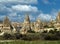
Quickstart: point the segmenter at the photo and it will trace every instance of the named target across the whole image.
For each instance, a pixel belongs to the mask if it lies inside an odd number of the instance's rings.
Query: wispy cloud
[[[49,21],[51,18],[52,17],[48,14],[41,13],[37,16],[43,21]]]
[[[49,4],[51,3],[47,0],[43,0],[41,1],[45,4]]]
[[[27,12],[25,11],[30,12],[32,11],[33,12],[37,12],[38,10],[38,8],[34,6],[28,5],[14,5],[16,6],[12,6],[12,9],[16,11],[24,11]]]
[[[42,12],[38,15],[39,18],[44,21],[50,21],[51,19],[55,20],[58,14],[59,11],[60,13],[60,8],[59,10],[53,9],[52,9],[50,13],[47,14]]]
[[[14,5],[10,7],[10,8],[2,4],[0,4],[0,17],[1,15],[0,21],[3,17],[8,16],[11,21],[22,21],[20,20],[24,19],[24,14],[25,16],[24,11],[26,13],[27,11],[27,13],[31,14],[32,12],[32,14],[37,12],[38,11],[39,11],[37,7],[29,5],[19,5],[21,4],[17,5]],[[30,15],[30,19],[33,20],[36,18],[32,18],[34,17]],[[22,11],[23,11],[23,12],[22,13]],[[31,13],[29,13],[29,12],[30,12]]]
[[[0,3],[22,3],[31,4],[35,4],[39,1],[35,0],[0,0]]]
[[[12,17],[17,16],[17,13],[13,13],[15,12],[8,14],[9,17]]]
[[[48,0],[43,0],[41,1],[45,4],[53,5],[51,4],[55,5],[56,3],[55,4],[56,0],[54,0],[51,2]]]
[[[33,15],[29,15],[31,21],[35,21],[36,20],[34,16]]]

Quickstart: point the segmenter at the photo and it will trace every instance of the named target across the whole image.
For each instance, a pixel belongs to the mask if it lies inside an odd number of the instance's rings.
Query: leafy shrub
[[[29,34],[23,35],[22,39],[25,40],[30,40],[28,41],[33,40],[39,40],[40,38],[40,34],[37,34],[31,33]]]
[[[41,33],[47,33],[49,31],[46,30]]]
[[[3,35],[4,40],[5,39],[11,39],[12,36],[10,34],[6,33]]]
[[[28,30],[29,33],[34,33],[36,32],[32,30]]]

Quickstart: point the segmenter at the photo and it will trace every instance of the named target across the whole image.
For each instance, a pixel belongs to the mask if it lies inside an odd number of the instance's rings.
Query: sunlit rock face
[[[21,28],[20,32],[25,34],[25,32],[26,34],[28,30],[32,30],[36,32],[40,32],[43,26],[41,20],[39,18],[34,22],[30,22],[30,19],[28,15],[26,15],[24,21],[22,29]]]
[[[52,18],[48,24],[47,22],[48,26],[48,27],[53,28],[54,28],[54,23],[55,23],[53,19]]]
[[[30,19],[28,15],[25,16],[24,24],[23,24],[25,28],[28,29],[30,29]],[[25,26],[26,26],[27,27],[25,27]]]
[[[7,16],[4,18],[3,25],[5,27],[9,27],[11,23],[10,22],[9,18]]]
[[[60,22],[60,12],[59,12],[56,18],[56,21],[59,22]]]
[[[14,22],[12,24],[7,16],[4,18],[2,25],[1,23],[0,26],[1,27],[3,32],[7,32],[11,33],[11,32],[15,33],[18,32],[22,34],[27,34],[29,30],[32,30],[36,32],[40,32],[44,30],[50,30],[51,28],[54,29],[52,28],[60,29],[60,12],[59,12],[56,18],[56,20],[51,19],[50,22],[46,22],[46,23],[41,21],[40,18],[36,18],[38,19],[34,22],[30,22],[30,19],[28,14],[26,15],[25,16],[24,22],[18,23],[20,22]],[[44,27],[45,26],[47,27]],[[13,29],[12,30],[12,28],[13,28]]]
[[[55,25],[54,23],[55,28],[60,29],[60,12],[59,12],[56,18],[56,20]]]
[[[24,21],[22,28],[20,31],[22,31],[20,32],[24,34],[27,33],[28,30],[30,30],[30,20],[29,15],[26,15]]]
[[[34,29],[35,27],[34,31],[36,32],[39,32],[42,28],[42,23],[40,19],[38,18],[34,24]]]
[[[11,27],[10,29],[11,23],[8,17],[6,16],[3,21],[3,26],[2,31],[6,33],[11,33]]]

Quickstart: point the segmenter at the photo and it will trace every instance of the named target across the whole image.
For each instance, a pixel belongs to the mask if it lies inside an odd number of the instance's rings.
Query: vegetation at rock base
[[[11,34],[6,33],[2,36],[0,36],[0,40],[26,40],[30,41],[41,40],[60,40],[60,31],[57,31],[57,29],[53,29],[55,30],[50,30],[49,32],[46,30],[41,33],[37,33],[30,31],[29,33],[25,34],[24,35],[19,33]]]

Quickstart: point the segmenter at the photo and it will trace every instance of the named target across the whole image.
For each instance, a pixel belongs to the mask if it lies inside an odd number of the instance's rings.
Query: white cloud
[[[30,20],[35,20],[35,16],[34,18],[32,15],[29,15]]]
[[[47,14],[44,14],[42,13],[38,15],[39,18],[44,21],[49,21],[51,19],[51,15]]]
[[[8,16],[12,17],[17,16],[17,13],[12,13],[8,14]]]
[[[1,17],[0,17],[0,21],[1,19],[4,19],[5,16],[8,16],[11,21],[15,21],[16,20],[16,21],[21,21],[21,20],[24,20],[24,12],[26,11],[27,13],[29,11],[35,12],[39,10],[35,6],[32,7],[32,6],[29,5],[19,5],[19,6],[17,6],[17,8],[16,8],[17,10],[15,10],[14,8],[10,8],[5,6],[5,5],[2,5],[0,4],[0,15]],[[30,18],[32,20],[36,19],[33,16],[30,16]],[[24,11],[24,12],[22,12],[22,14],[20,13],[19,12]],[[20,8],[19,6],[21,6]],[[19,11],[19,12],[16,11]],[[15,6],[14,7],[15,7]],[[25,6],[25,7],[24,7]],[[20,9],[21,9],[21,10]],[[23,14],[23,15],[22,14]]]
[[[34,4],[37,3],[37,0],[0,0],[1,3],[24,3],[29,4],[30,3]]]
[[[32,12],[30,11],[34,12],[37,12],[38,10],[38,8],[34,6],[28,5],[14,5],[16,6],[12,6],[12,9],[15,11],[21,11]]]
[[[0,20],[4,19],[5,15],[0,15]]]
[[[4,11],[9,9],[5,6],[1,4],[0,5],[0,11]]]
[[[60,13],[60,10],[52,9],[50,14],[44,14],[43,12],[38,15],[38,16],[40,19],[46,21],[44,20],[48,20],[48,21],[52,19],[55,20],[58,14],[59,11]]]

